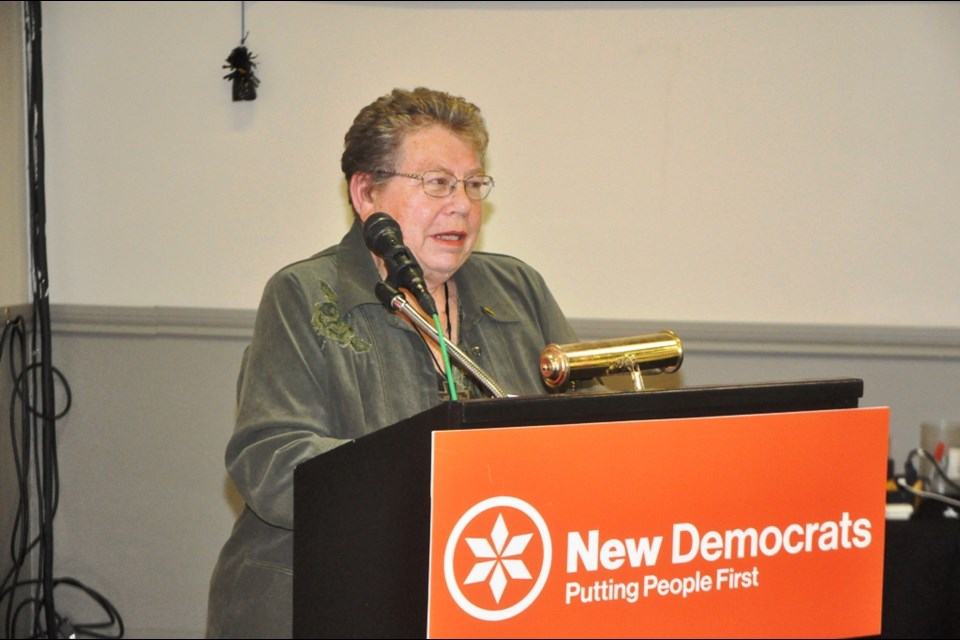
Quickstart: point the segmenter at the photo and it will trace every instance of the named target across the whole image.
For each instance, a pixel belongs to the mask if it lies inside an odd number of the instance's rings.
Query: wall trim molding
[[[940,360],[960,360],[960,328],[944,327],[896,327],[845,325],[814,325],[804,324],[623,320],[572,318],[571,322],[583,340],[603,340],[671,330],[679,336],[686,351],[735,354],[859,356],[897,358],[928,358]],[[133,307],[82,305],[51,305],[51,319],[54,332],[65,334],[100,334],[170,336],[209,338],[249,338],[252,334],[256,310],[168,307]]]
[[[168,307],[141,307],[78,305],[51,305],[51,321],[54,333],[73,334],[107,334],[199,337],[210,338],[248,338],[252,335],[256,310]]]
[[[621,336],[640,335],[668,329],[674,331],[680,338],[686,351],[708,352],[732,354],[798,355],[815,355],[952,360],[960,360],[960,328],[942,327],[886,327],[882,326],[769,323],[699,322],[684,321],[666,322],[578,319],[572,321],[580,336],[593,336],[597,339],[606,339]]]

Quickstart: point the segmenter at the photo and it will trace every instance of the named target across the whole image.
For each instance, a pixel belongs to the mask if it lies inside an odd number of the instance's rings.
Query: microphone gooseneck
[[[378,212],[371,215],[365,222],[363,226],[364,239],[368,248],[383,259],[388,271],[388,281],[395,286],[402,286],[410,291],[427,314],[431,316],[437,314],[436,304],[426,285],[421,267],[412,253],[404,244],[402,232],[398,223],[386,213]]]
[[[439,345],[442,334],[432,325],[414,308],[407,303],[402,293],[386,283],[380,281],[376,287],[375,292],[381,303],[389,309],[401,312]],[[482,386],[494,397],[499,398],[508,397],[508,395],[496,381],[455,344],[447,343],[446,347],[453,359],[459,364]]]

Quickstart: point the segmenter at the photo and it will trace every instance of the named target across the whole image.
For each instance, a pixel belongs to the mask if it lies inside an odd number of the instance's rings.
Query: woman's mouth
[[[436,234],[432,237],[439,241],[447,243],[455,243],[457,244],[462,243],[466,235],[465,233],[453,232],[445,233]]]

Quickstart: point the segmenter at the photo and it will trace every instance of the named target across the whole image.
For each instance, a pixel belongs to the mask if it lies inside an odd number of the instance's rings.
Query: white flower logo
[[[482,538],[467,538],[466,541],[476,558],[480,561],[475,564],[468,577],[464,580],[464,584],[472,584],[485,581],[489,576],[489,582],[495,601],[499,603],[507,583],[507,575],[513,579],[532,579],[522,559],[514,557],[522,555],[533,535],[529,533],[510,537],[502,515],[499,514],[489,540]]]
[[[547,580],[551,563],[552,547],[549,531],[543,518],[533,507],[520,499],[508,496],[500,496],[485,500],[475,505],[465,513],[455,525],[448,539],[444,556],[444,576],[450,594],[461,609],[470,615],[481,620],[496,621],[507,619],[517,615],[531,605],[539,595]],[[512,536],[503,517],[503,510],[514,509],[521,512],[534,523],[543,546],[543,558],[534,585],[524,597],[513,605],[500,609],[488,609],[475,605],[463,592],[454,571],[454,555],[463,532],[474,518],[491,509],[501,509],[488,538],[480,537],[463,538],[475,561],[468,575],[463,581],[464,586],[488,581],[493,598],[498,604],[510,580],[532,580],[533,575],[522,557],[535,534],[526,532]]]

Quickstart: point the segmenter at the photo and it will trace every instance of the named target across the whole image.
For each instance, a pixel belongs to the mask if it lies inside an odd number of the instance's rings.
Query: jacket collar
[[[365,244],[360,223],[355,217],[353,224],[336,249],[337,271],[337,293],[341,310],[345,313],[362,304],[380,304],[375,293],[375,287],[380,279],[373,256]]]

